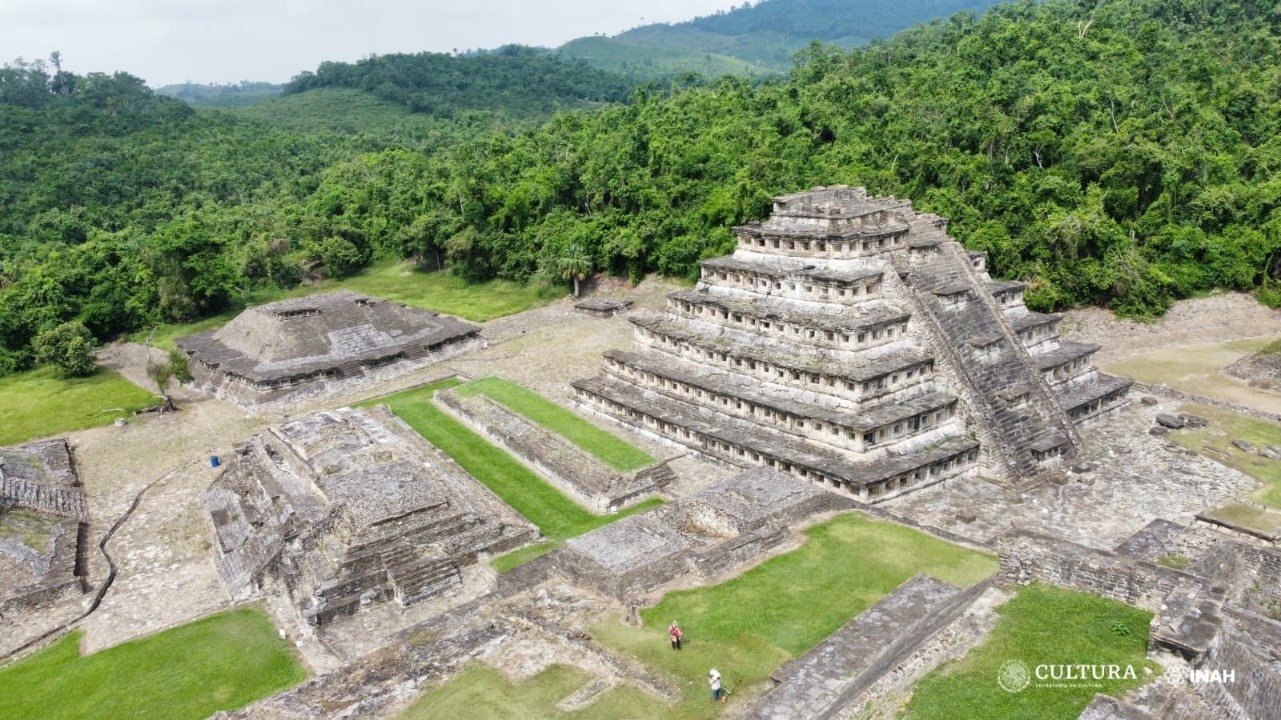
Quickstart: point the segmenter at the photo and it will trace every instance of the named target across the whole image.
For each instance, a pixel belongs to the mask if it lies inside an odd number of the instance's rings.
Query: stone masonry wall
[[[1099,595],[1153,612],[1159,611],[1163,600],[1179,583],[1194,583],[1198,580],[1191,575],[1151,563],[1122,557],[1110,552],[1095,549],[1037,533],[1024,530],[1005,537],[999,542],[1000,566],[998,581],[1004,584],[1023,585],[1036,581]]]

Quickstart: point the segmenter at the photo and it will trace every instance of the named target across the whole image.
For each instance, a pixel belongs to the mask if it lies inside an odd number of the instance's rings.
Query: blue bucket
[[[210,465],[212,468],[216,468],[220,466],[220,461],[218,456],[214,455],[210,457]]]

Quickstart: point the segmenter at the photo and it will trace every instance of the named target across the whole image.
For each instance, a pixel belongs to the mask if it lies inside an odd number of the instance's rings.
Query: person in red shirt
[[[682,642],[683,634],[676,621],[672,621],[672,622],[668,629],[668,633],[671,641],[671,646],[673,650],[680,650]]]

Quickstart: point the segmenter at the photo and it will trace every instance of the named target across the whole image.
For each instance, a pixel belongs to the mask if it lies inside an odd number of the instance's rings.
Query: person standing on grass
[[[709,672],[708,680],[711,690],[711,698],[713,702],[715,702],[720,699],[722,690],[721,687],[721,676],[717,669],[713,668]]]
[[[672,621],[668,629],[672,650],[680,650],[682,645],[683,632],[679,627],[676,621]]]

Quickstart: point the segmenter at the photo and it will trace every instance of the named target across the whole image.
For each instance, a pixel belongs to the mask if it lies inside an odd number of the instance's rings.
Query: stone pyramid
[[[1060,463],[1081,445],[1077,425],[1123,405],[1131,381],[1098,373],[1089,360],[1098,347],[1060,339],[1057,316],[1028,311],[1023,301],[1023,282],[994,282],[986,271],[985,254],[969,252],[947,235],[945,219],[913,211],[910,201],[868,196],[865,189],[835,186],[777,197],[769,220],[734,228],[739,243],[733,255],[702,261],[701,280],[694,289],[671,293],[664,315],[631,317],[636,337],[632,351],[607,351],[601,375],[572,383],[578,403],[651,435],[689,447],[706,457],[740,466],[763,465],[876,502],[949,479],[978,474],[1010,482]]]

